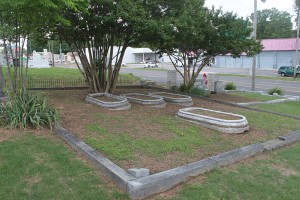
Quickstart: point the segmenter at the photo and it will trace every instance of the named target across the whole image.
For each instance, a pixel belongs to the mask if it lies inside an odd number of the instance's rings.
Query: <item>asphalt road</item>
[[[286,80],[279,80],[256,78],[256,91],[262,91],[267,92],[270,88],[278,87],[282,88],[285,92],[285,94],[291,95],[300,96],[300,81],[292,81],[292,77],[285,77]],[[147,70],[137,69],[144,66],[140,64],[136,64],[134,65],[130,65],[126,68],[121,68],[121,73],[132,73],[135,75],[145,79],[154,81],[160,83],[166,83],[167,77],[167,72],[160,70]],[[236,84],[238,89],[244,89],[251,90],[251,77],[246,77],[224,76],[220,75],[220,80],[225,83],[231,81],[232,81]],[[249,75],[249,69],[236,69],[220,68],[206,67],[201,71],[206,73],[210,72],[226,74],[234,74]],[[279,77],[276,70],[264,70],[256,69],[256,75],[261,76],[268,76]],[[169,70],[174,69],[170,64],[159,64],[159,69]],[[177,79],[179,84],[183,82],[181,77],[178,73]]]

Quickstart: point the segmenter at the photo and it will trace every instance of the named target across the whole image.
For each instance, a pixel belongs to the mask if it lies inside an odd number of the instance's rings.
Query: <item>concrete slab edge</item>
[[[72,147],[94,163],[101,171],[115,181],[117,185],[127,191],[131,199],[143,199],[151,195],[166,191],[179,184],[184,182],[190,178],[206,173],[216,168],[226,166],[251,157],[266,151],[274,150],[295,142],[300,141],[300,131],[291,132],[276,139],[267,141],[268,142],[254,144],[229,151],[192,163],[141,178],[136,178],[94,150],[58,124],[53,125],[53,131],[64,140]]]
[[[108,176],[112,179],[122,188],[126,190],[127,188],[127,182],[136,178],[134,177],[128,173],[108,159],[104,157],[104,156],[97,152],[88,145],[80,140],[71,133],[69,132],[58,124],[55,124],[53,127],[54,132],[60,137],[64,140],[72,147],[77,151],[79,152],[85,157],[89,160],[92,161],[95,166],[101,170],[104,174]]]

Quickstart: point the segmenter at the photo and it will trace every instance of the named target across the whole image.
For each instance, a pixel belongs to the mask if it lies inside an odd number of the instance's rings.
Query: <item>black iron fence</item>
[[[48,78],[38,79],[34,78],[29,78],[27,81],[27,88],[30,89],[46,89],[73,88],[83,88],[88,87],[88,86],[84,79],[62,79]],[[138,85],[139,83],[139,81],[131,79],[118,79],[117,86],[123,86]]]

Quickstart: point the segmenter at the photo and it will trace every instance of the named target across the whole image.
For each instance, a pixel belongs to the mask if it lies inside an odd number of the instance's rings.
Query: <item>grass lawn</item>
[[[256,78],[261,79],[277,80],[293,81],[300,81],[300,78],[293,79],[293,77],[282,77],[278,75],[279,76],[256,76]],[[220,76],[225,76],[240,77],[249,77],[249,75],[235,74],[231,74],[221,73]]]
[[[300,103],[299,101],[297,102],[288,102],[284,103],[268,104],[256,105],[253,107],[260,108],[273,111],[278,112],[295,116],[300,116]]]
[[[30,88],[43,88],[64,87],[82,87],[86,86],[86,84],[83,78],[83,77],[78,69],[68,68],[64,68],[53,67],[49,68],[29,68],[28,71],[28,75],[27,79],[28,81],[27,86]],[[131,73],[127,74],[121,74],[119,75],[117,84],[122,85],[130,84],[134,84],[140,80],[140,78],[136,76],[135,76]],[[7,68],[3,68],[4,73],[7,80]],[[8,84],[8,82],[6,79],[6,84]]]
[[[230,94],[232,95],[246,98],[257,101],[268,101],[273,100],[280,99],[280,96],[272,96],[262,95],[257,93],[245,92],[231,92]]]
[[[213,171],[197,178],[199,180],[193,180],[193,183],[187,183],[175,196],[167,199],[179,200],[196,199],[210,200],[223,199],[234,199],[238,200],[243,199],[251,200],[264,199],[284,199],[295,200],[299,199],[300,195],[299,184],[300,186],[300,144],[298,143],[290,147],[266,154],[261,155],[256,158],[248,160],[238,164]]]
[[[41,137],[36,134],[28,133],[7,139],[3,139],[0,132],[0,199],[10,200],[21,199],[72,199],[128,199],[127,195],[122,192],[115,186],[104,180],[96,170],[88,164],[79,158],[77,154],[72,150],[66,147],[62,141],[52,136]]]
[[[41,79],[49,78],[62,79],[83,79],[83,78],[79,70],[78,69],[70,68],[50,67],[52,68],[29,68],[28,71],[28,78]],[[134,81],[139,81],[137,80],[141,79],[135,76],[131,73],[127,74],[120,74],[120,78],[123,79],[130,79]],[[3,71],[6,76],[7,73],[7,68],[3,68]]]

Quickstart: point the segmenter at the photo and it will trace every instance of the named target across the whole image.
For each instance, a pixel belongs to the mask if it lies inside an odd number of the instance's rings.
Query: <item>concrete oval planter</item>
[[[164,99],[164,101],[174,104],[185,106],[192,106],[193,104],[192,98],[190,96],[178,94],[163,92],[153,92],[148,94],[151,96],[160,97]]]
[[[234,134],[244,133],[244,132],[249,130],[249,127],[247,119],[244,116],[236,114],[231,113],[212,110],[208,109],[200,108],[184,108],[177,111],[177,117],[202,126],[225,133]],[[208,113],[206,114],[197,114],[192,112],[198,111]],[[216,117],[216,115],[225,116],[227,117]],[[227,119],[229,118],[235,118],[233,119]]]
[[[106,109],[111,110],[127,110],[131,109],[131,105],[126,98],[127,97],[121,96],[119,96],[107,93],[93,93],[95,94],[90,94],[86,96],[85,101],[92,104],[97,105]],[[112,100],[113,101],[108,101],[97,99],[97,97],[102,97],[111,98]]]
[[[148,106],[154,108],[163,108],[167,105],[166,104],[162,97],[151,96],[143,94],[137,93],[130,93],[126,94],[122,94],[121,96],[123,96],[127,98],[129,102],[132,102]]]

